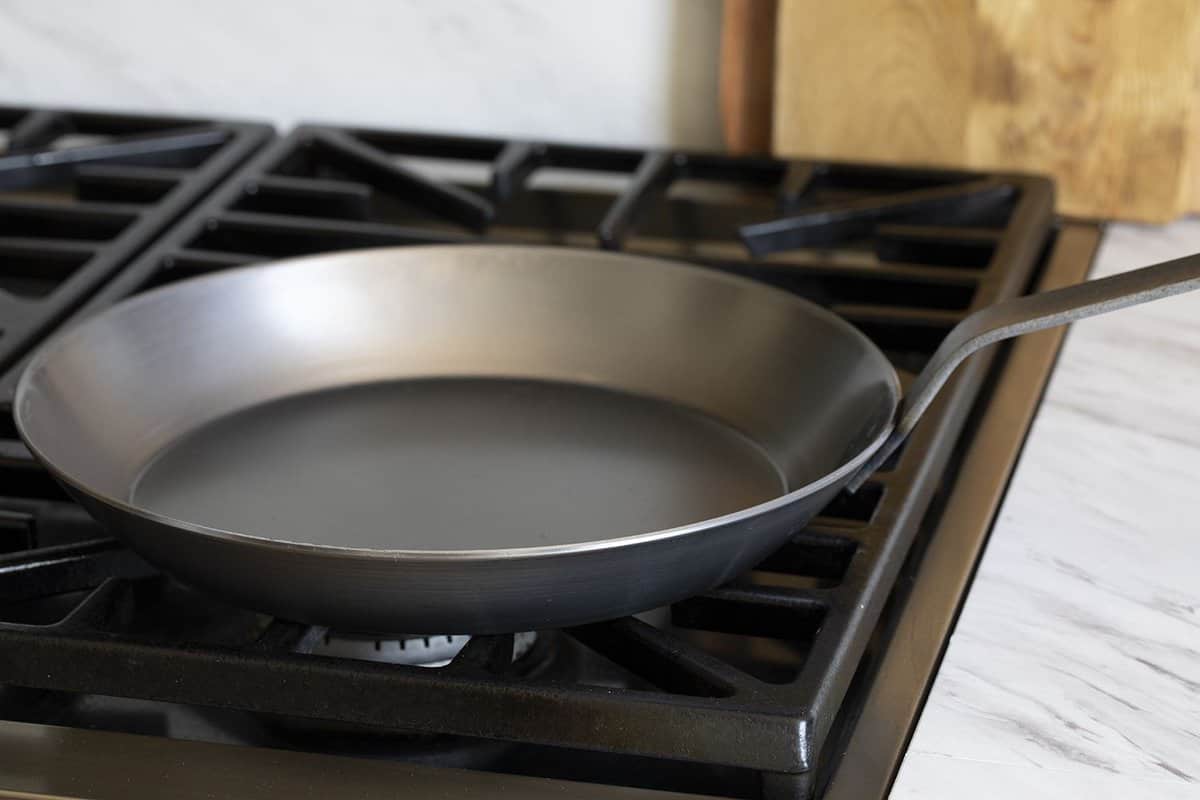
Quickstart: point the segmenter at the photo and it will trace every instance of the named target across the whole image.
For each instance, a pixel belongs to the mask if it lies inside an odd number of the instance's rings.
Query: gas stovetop
[[[906,446],[858,494],[843,496],[781,550],[735,583],[650,613],[571,629],[489,637],[370,635],[310,627],[232,607],[179,585],[141,562],[88,518],[16,442],[8,412],[20,365],[40,339],[131,294],[176,280],[253,262],[336,249],[481,241],[607,249],[679,259],[764,280],[827,306],[862,329],[911,378],[958,319],[977,307],[1041,286],[1077,281],[1089,267],[1097,230],[1054,221],[1052,186],[1042,178],[803,162],[309,126],[268,142],[265,128],[239,123],[0,109],[10,153],[0,156],[0,402],[7,403],[0,435],[0,686],[0,764],[0,789],[103,795],[105,781],[131,781],[148,762],[223,763],[287,790],[288,774],[317,782],[294,758],[339,771],[342,789],[409,782],[429,790],[441,780],[482,795],[511,783],[527,794],[595,792],[635,787],[737,797],[867,797],[885,794],[1053,361],[1055,333],[976,356],[955,376]],[[209,768],[174,777],[198,787],[225,779]],[[108,747],[132,753],[123,770],[94,757]],[[52,768],[75,776],[66,784],[46,775]],[[262,757],[260,747],[292,752]]]

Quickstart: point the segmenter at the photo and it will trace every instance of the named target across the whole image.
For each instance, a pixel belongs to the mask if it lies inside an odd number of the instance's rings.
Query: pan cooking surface
[[[369,548],[429,550],[502,548],[577,543],[669,528],[729,513],[780,495],[786,490],[779,472],[758,445],[716,420],[672,404],[623,393],[571,384],[495,379],[435,379],[356,386],[285,399],[234,414],[195,431],[161,453],[147,466],[132,493],[132,503],[160,514],[201,525],[289,541]]]

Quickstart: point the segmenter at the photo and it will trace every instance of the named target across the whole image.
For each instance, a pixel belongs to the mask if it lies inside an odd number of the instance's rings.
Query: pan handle
[[[1075,321],[1200,288],[1200,253],[1135,270],[1042,293],[1015,298],[980,309],[963,319],[944,340],[909,389],[898,410],[893,431],[884,443],[847,484],[851,491],[856,491],[909,435],[938,392],[958,365],[972,353],[990,344],[1017,336],[1067,324]]]

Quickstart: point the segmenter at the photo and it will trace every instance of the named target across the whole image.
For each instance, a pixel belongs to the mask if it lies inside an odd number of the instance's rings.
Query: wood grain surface
[[[1192,0],[874,0],[780,0],[773,143],[778,154],[1051,173],[1057,179],[1059,210],[1078,216],[1164,222],[1200,205],[1200,108],[1200,3]]]

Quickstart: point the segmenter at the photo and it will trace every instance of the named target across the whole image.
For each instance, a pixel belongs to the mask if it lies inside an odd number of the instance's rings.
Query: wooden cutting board
[[[1051,173],[1057,179],[1059,211],[1072,215],[1162,222],[1200,206],[1200,1],[1181,0],[779,0],[772,147],[780,155]]]
[[[777,0],[723,0],[719,78],[720,112],[723,138],[728,151],[738,155],[769,153],[771,142],[771,117],[773,101],[774,47],[777,16]]]

